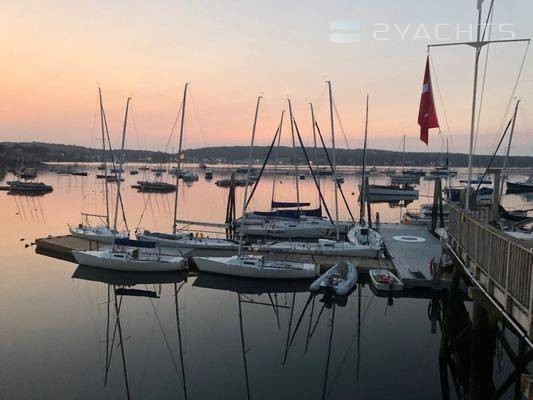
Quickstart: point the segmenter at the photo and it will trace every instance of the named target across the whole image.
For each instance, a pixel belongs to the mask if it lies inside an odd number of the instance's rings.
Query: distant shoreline
[[[0,165],[9,166],[23,164],[27,166],[37,165],[41,162],[101,162],[103,152],[99,149],[79,146],[38,142],[0,142]],[[368,166],[385,167],[401,166],[404,158],[406,168],[413,167],[431,167],[444,164],[446,159],[446,154],[442,153],[414,152],[406,152],[405,156],[401,153],[386,150],[368,149],[367,154],[367,162]],[[248,161],[248,154],[249,148],[245,146],[218,146],[183,150],[184,162],[192,163],[246,165]],[[125,161],[150,164],[169,163],[175,162],[177,155],[159,151],[141,150],[125,150]],[[359,149],[337,149],[336,154],[337,166],[358,166],[362,164],[363,151]],[[293,163],[295,154],[298,158],[298,163],[305,165],[306,161],[303,151],[299,148],[295,151],[292,147],[283,146],[279,148],[278,159],[280,164],[289,165]],[[508,163],[509,168],[533,168],[533,156],[511,156]],[[463,153],[449,153],[450,168],[462,168],[468,166],[468,155]],[[267,155],[269,146],[254,146],[253,159],[254,164],[261,164]],[[474,155],[474,166],[480,168],[486,167],[490,161],[491,155]],[[321,165],[327,165],[327,158],[323,149],[317,149],[318,161]],[[504,156],[496,156],[492,167],[502,167]],[[313,164],[316,160],[314,148],[307,148],[307,154]],[[273,164],[278,151],[276,147],[270,157],[269,164]],[[328,150],[331,158],[331,149]]]

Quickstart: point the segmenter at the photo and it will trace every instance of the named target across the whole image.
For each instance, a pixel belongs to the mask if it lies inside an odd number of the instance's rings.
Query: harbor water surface
[[[35,253],[34,238],[68,233],[67,224],[81,223],[80,211],[103,213],[103,182],[95,179],[96,171],[93,167],[88,177],[62,176],[50,172],[41,175],[40,180],[54,186],[54,192],[39,197],[11,196],[2,191],[0,214],[3,230],[1,242],[0,358],[3,366],[0,376],[0,399],[270,399],[441,399],[445,385],[449,385],[450,399],[460,398],[451,378],[443,379],[443,371],[449,367],[439,362],[444,295],[389,299],[376,296],[362,278],[344,306],[323,302],[321,296],[311,297],[307,289],[309,282],[270,284],[203,274],[186,277],[180,274],[133,276],[101,272]],[[122,190],[129,229],[171,230],[174,194],[141,194],[129,186],[140,177],[127,175]],[[223,222],[228,190],[216,187],[214,181],[229,174],[215,171],[214,179],[207,182],[201,174],[199,181],[180,186],[178,219]],[[251,202],[251,209],[269,209],[272,177],[267,175]],[[385,204],[373,205],[373,212],[379,211],[382,222],[399,222],[405,208]],[[508,359],[497,352],[494,371],[494,384],[502,383],[513,370]],[[294,178],[281,175],[277,187],[277,200],[294,200]],[[354,213],[357,209],[357,177],[346,173],[343,188]],[[309,178],[300,182],[302,201],[316,202],[316,192]],[[431,181],[422,181],[420,188],[421,199],[409,206],[430,202],[433,190]],[[333,211],[333,185],[330,177],[322,177],[324,192]],[[520,206],[529,200],[519,196],[507,196],[503,202],[508,206]],[[344,220],[350,217],[342,205],[339,213]],[[502,398],[514,399],[514,389],[510,389]],[[376,182],[386,181],[382,176],[370,179]]]

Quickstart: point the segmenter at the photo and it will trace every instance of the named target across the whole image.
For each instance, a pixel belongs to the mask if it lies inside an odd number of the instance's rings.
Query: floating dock
[[[72,250],[95,250],[109,247],[108,244],[92,241],[70,235],[62,235],[36,239],[36,251],[40,254],[73,262],[76,262],[72,254]],[[262,255],[267,255],[269,259],[297,261],[304,262],[316,262],[320,267],[324,271],[330,268],[338,262],[343,261],[353,262],[358,268],[359,273],[367,274],[370,269],[382,268],[391,270],[393,267],[389,260],[383,258],[375,259],[352,257],[337,257],[318,255],[313,256],[301,254],[284,254],[253,252],[253,254]],[[228,250],[204,249],[194,249],[186,254],[189,259],[189,266],[195,267],[192,257],[199,256],[205,256],[228,257],[234,255],[235,251]],[[180,255],[176,248],[166,247],[162,249],[163,254]]]
[[[423,225],[408,225],[397,223],[399,224],[381,224],[380,230],[387,252],[397,274],[406,288],[422,288],[443,289],[450,286],[450,281],[446,279],[434,279],[430,267],[432,259],[437,263],[442,255],[442,246],[440,240],[430,233],[427,226]]]

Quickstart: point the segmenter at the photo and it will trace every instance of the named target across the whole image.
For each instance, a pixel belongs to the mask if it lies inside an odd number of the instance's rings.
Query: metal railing
[[[477,219],[474,214],[468,214],[458,207],[451,204],[448,231],[451,247],[456,248],[461,256],[474,271],[474,275],[487,290],[487,292],[493,294],[505,310],[514,316],[523,316],[517,320],[529,335],[533,334],[531,313],[533,306],[533,250],[526,247],[512,237]]]

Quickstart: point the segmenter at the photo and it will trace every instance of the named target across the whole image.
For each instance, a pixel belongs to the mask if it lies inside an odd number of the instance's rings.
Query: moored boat
[[[391,271],[384,269],[371,269],[369,272],[371,285],[377,291],[385,291],[389,292],[391,291],[395,292],[399,291],[403,291],[404,287],[402,282]]]
[[[201,237],[196,236],[191,233],[178,233],[174,234],[170,233],[163,233],[151,232],[146,230],[137,236],[139,240],[147,241],[156,243],[161,247],[195,248],[227,250],[233,250],[238,249],[239,245],[237,242],[230,240],[218,238],[212,238],[200,236]]]
[[[530,177],[526,180],[522,182],[518,181],[510,182],[512,181],[507,181],[506,184],[507,189],[507,193],[514,193],[533,192],[533,176],[531,177]]]
[[[355,243],[344,241],[339,241],[328,239],[320,239],[316,242],[289,242],[285,241],[279,242],[269,242],[252,245],[252,248],[257,251],[294,254],[306,254],[336,256],[349,256],[358,257],[377,258],[382,250],[381,241],[369,244]]]
[[[327,291],[332,292],[339,296],[343,296],[349,293],[357,282],[358,276],[357,268],[353,263],[341,261],[328,270],[313,282],[310,286],[310,292]]]
[[[98,226],[92,227],[88,225],[80,224],[74,227],[69,226],[69,232],[74,236],[93,241],[112,244],[115,238],[124,239],[129,237],[129,235],[125,233],[118,232],[111,228],[104,226]]]
[[[53,186],[45,184],[41,182],[30,182],[14,181],[9,183],[9,192],[12,194],[43,194],[48,193],[53,191]]]
[[[316,277],[319,272],[319,267],[314,264],[310,263],[274,260],[267,260],[264,256],[250,255],[237,255],[230,257],[192,257],[195,263],[200,271],[251,278],[270,279],[307,279]]]
[[[128,241],[133,247],[126,245],[117,245],[116,243],[125,243],[118,240],[112,248],[108,249],[92,251],[83,251],[73,250],[72,253],[76,260],[81,265],[85,265],[93,267],[120,271],[139,272],[154,272],[177,271],[186,269],[186,264],[184,258],[179,256],[167,255],[161,254],[161,250],[156,248],[155,243],[144,243],[137,241]]]

